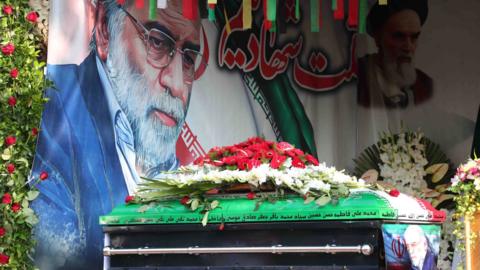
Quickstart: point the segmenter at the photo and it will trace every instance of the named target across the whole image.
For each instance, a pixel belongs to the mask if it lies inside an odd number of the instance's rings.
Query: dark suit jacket
[[[48,89],[46,95],[49,99],[43,112],[40,135],[33,167],[32,176],[37,177],[43,171],[48,172],[49,178],[38,185],[41,194],[31,205],[41,220],[34,230],[37,243],[35,260],[40,269],[100,269],[102,264],[103,235],[99,223],[99,216],[110,212],[114,206],[123,203],[127,194],[127,190],[115,146],[114,134],[106,99],[98,73],[94,54],[90,54],[80,65],[48,65],[48,76],[54,81],[56,89]]]

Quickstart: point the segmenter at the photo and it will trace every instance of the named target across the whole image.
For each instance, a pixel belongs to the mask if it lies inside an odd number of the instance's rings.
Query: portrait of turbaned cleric
[[[357,103],[361,106],[369,107],[404,108],[419,105],[430,99],[433,94],[433,80],[424,72],[415,66],[417,47],[422,45],[419,39],[422,33],[422,28],[428,17],[428,0],[392,0],[386,5],[375,3],[370,10],[367,17],[367,31],[369,36],[374,39],[377,52],[365,56],[359,59]]]
[[[200,52],[200,19],[190,21],[182,15],[181,1],[168,1],[168,8],[157,8],[153,19],[147,5],[140,8],[134,5],[135,1],[99,0],[91,2],[93,30],[90,37],[90,53],[78,64],[49,64],[47,72],[56,87],[47,91],[46,95],[49,100],[45,107],[41,126],[42,132],[38,142],[32,175],[45,171],[49,173],[49,180],[39,184],[40,196],[32,205],[40,220],[34,231],[37,242],[35,260],[40,269],[100,269],[102,261],[103,236],[99,223],[99,216],[110,212],[114,206],[124,203],[126,196],[134,193],[142,177],[155,178],[163,171],[175,169],[180,165],[176,153],[176,143],[185,121],[196,71],[206,65]]]

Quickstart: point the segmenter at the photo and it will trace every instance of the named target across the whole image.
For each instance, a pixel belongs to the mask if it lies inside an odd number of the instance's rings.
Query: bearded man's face
[[[185,59],[190,56],[186,52],[199,50],[199,21],[193,21],[187,20],[182,16],[179,1],[171,1],[167,9],[158,9],[156,20],[148,20],[148,6],[143,9],[125,7],[125,11],[121,10],[109,19],[108,25],[110,30],[108,43],[108,55],[105,62],[114,93],[120,106],[125,113],[134,133],[134,140],[137,159],[137,168],[144,172],[172,158],[175,153],[176,141],[184,123],[189,102],[193,78],[185,74],[186,64]],[[169,62],[162,63],[161,57],[151,52],[157,49],[151,46],[159,46],[162,38],[158,33],[165,34],[174,43]]]
[[[376,34],[375,38],[381,58],[381,64],[387,78],[401,87],[409,86],[414,84],[416,79],[416,73],[415,69],[414,58],[417,46],[417,42],[421,31],[421,23],[418,14],[412,10],[406,9],[392,15],[381,29]]]

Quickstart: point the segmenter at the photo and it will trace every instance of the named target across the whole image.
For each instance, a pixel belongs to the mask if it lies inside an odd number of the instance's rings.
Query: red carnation
[[[305,164],[297,157],[294,157],[292,160],[292,166],[298,168],[305,168]]]
[[[5,139],[5,143],[7,147],[16,143],[16,138],[13,136],[7,136]]]
[[[268,144],[264,142],[260,143],[257,143],[249,146],[248,148],[250,151],[257,152],[264,150],[264,151],[268,151],[270,148]]]
[[[389,195],[393,197],[398,197],[400,193],[397,189],[392,189],[389,191]]]
[[[13,13],[13,9],[12,6],[9,5],[5,5],[3,8],[3,13],[7,15],[11,15]]]
[[[18,77],[19,72],[17,68],[13,68],[10,72],[10,76],[15,79],[16,78]]]
[[[310,163],[314,165],[314,166],[318,166],[319,164],[318,160],[313,156],[309,154],[306,155],[306,160]]]
[[[6,231],[4,227],[0,227],[0,237],[3,237],[5,235]]]
[[[2,197],[2,203],[5,204],[10,204],[12,202],[12,198],[10,194],[9,193],[5,193]]]
[[[274,169],[278,169],[283,164],[287,157],[282,155],[276,154],[278,153],[274,153],[270,163],[270,167]]]
[[[249,160],[246,158],[242,158],[237,160],[237,165],[238,169],[243,171],[248,169],[248,164]]]
[[[229,165],[236,165],[238,157],[234,156],[226,156],[228,157],[223,157],[222,160],[223,163]]]
[[[0,253],[0,264],[4,265],[9,263],[9,256],[6,255],[2,253]]]
[[[280,153],[283,153],[294,149],[294,147],[290,144],[287,142],[280,142],[276,144],[275,147]]]
[[[274,151],[272,150],[268,150],[264,152],[264,154],[265,158],[266,158],[270,159],[274,157]]]
[[[184,196],[180,201],[180,202],[182,205],[186,205],[190,199],[190,197],[188,196]]]
[[[127,202],[127,204],[132,202],[134,200],[134,196],[130,195],[128,195],[127,197],[126,195],[125,202],[126,204]]]
[[[204,165],[204,158],[202,157],[198,157],[198,158],[194,160],[193,164],[195,165],[202,166]]]
[[[248,194],[247,192],[247,197],[249,200],[253,200],[256,196],[257,195],[253,192],[249,192]]]
[[[11,43],[9,43],[1,47],[1,50],[4,55],[9,55],[13,54],[15,50],[15,46]]]
[[[16,105],[17,101],[15,97],[14,96],[10,96],[8,99],[8,104],[12,107],[14,107]]]
[[[39,179],[43,181],[45,180],[49,177],[48,173],[44,171],[43,170],[40,174],[39,178],[41,178]]]
[[[9,174],[11,174],[15,171],[15,167],[14,164],[10,163],[6,165],[6,167]]]
[[[35,128],[32,128],[31,132],[32,136],[37,136],[38,134],[38,129],[34,127]]]
[[[34,23],[36,23],[39,16],[38,12],[34,11],[29,12],[26,16],[26,19],[31,22]]]
[[[251,158],[253,159],[248,159],[247,165],[248,169],[249,170],[253,170],[251,169],[256,168],[258,167],[262,164],[260,160],[259,159]]]
[[[253,144],[262,143],[266,142],[263,138],[257,137],[252,137],[247,140],[247,144]]]
[[[11,208],[14,213],[16,213],[21,210],[21,205],[18,203],[14,203]]]

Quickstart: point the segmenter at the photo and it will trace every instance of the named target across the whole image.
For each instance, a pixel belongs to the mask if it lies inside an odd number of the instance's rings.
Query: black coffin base
[[[280,245],[285,247],[306,246],[346,246],[369,245],[373,248],[373,252],[370,256],[359,253],[338,253],[334,254],[320,253],[286,253],[282,254],[262,253],[238,254],[172,254],[150,255],[114,255],[106,257],[111,269],[172,269],[176,270],[207,269],[215,270],[226,269],[290,269],[294,270],[307,269],[385,269],[385,264],[383,256],[383,245],[380,221],[330,222],[315,222],[259,223],[248,223],[226,224],[224,231],[219,231],[219,224],[211,224],[203,228],[200,224],[190,225],[162,225],[108,226],[104,227],[104,232],[110,237],[110,249],[161,248],[212,247],[267,247]]]

